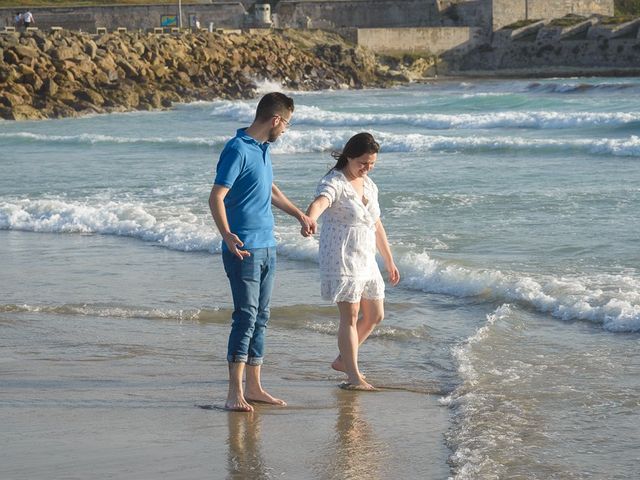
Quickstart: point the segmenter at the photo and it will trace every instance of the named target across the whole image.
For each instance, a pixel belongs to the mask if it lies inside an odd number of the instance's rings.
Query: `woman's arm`
[[[321,214],[329,207],[330,203],[329,199],[323,195],[318,195],[311,203],[307,209],[306,214],[310,219],[317,223],[317,221]],[[306,236],[303,231],[301,229],[301,235]]]
[[[318,195],[312,202],[307,209],[307,215],[311,218],[317,221],[321,214],[329,207],[330,203],[329,199],[323,195]]]
[[[389,280],[393,286],[398,284],[400,280],[400,274],[394,262],[391,250],[387,239],[386,232],[380,219],[378,219],[376,223],[376,245],[378,250],[383,258],[387,272],[389,276]]]

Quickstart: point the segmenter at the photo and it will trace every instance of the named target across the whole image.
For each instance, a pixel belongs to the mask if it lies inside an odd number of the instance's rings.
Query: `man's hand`
[[[241,260],[251,255],[249,251],[239,249],[244,245],[237,235],[231,232],[229,232],[223,235],[223,239],[227,247],[230,252]]]

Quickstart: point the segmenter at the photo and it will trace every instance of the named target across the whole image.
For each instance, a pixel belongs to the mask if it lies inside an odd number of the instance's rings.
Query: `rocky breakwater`
[[[159,35],[139,33],[122,33],[97,36],[84,33],[65,31],[48,34],[38,31],[19,34],[7,33],[0,35],[0,107],[0,118],[16,120],[69,117],[92,113],[169,108],[172,103],[200,100],[251,98],[256,95],[256,82],[263,80],[275,81],[290,89],[308,90],[386,85],[388,77],[379,69],[374,55],[334,38],[328,42],[325,34],[318,43],[308,36],[302,43],[295,33],[280,32],[232,34],[202,32],[176,35]]]

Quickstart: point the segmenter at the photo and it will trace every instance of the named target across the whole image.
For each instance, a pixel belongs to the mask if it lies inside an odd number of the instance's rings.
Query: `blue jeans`
[[[250,249],[251,256],[239,259],[225,249],[222,254],[224,267],[230,283],[234,306],[232,328],[229,336],[227,362],[243,362],[254,366],[261,365],[263,361],[266,329],[270,313],[270,301],[274,280],[276,265],[276,250],[274,246],[268,248]]]

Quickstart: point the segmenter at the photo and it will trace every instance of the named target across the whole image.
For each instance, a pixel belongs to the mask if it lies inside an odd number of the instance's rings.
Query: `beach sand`
[[[89,357],[72,361],[39,358],[15,368],[5,357],[2,378],[2,478],[13,479],[62,478],[293,478],[362,479],[409,478],[441,479],[447,476],[447,451],[442,442],[447,423],[448,409],[438,405],[436,396],[398,390],[369,393],[343,391],[337,387],[340,375],[324,380],[299,380],[272,373],[266,364],[264,382],[270,390],[288,401],[286,408],[258,404],[253,414],[225,412],[220,407],[225,403],[226,365],[216,358],[204,363],[202,356],[191,359],[187,350],[182,359],[169,361],[165,369],[158,368],[153,359],[146,361],[139,344],[137,357],[102,360]],[[217,324],[213,336],[221,343],[227,330]]]
[[[209,478],[374,479],[401,478],[444,479],[449,473],[444,435],[448,427],[449,410],[438,403],[442,393],[412,388],[406,379],[389,379],[375,368],[388,349],[384,341],[368,342],[363,367],[373,384],[392,384],[399,388],[374,393],[345,391],[337,387],[344,377],[328,368],[337,348],[334,334],[283,327],[288,310],[276,307],[272,320],[263,380],[266,389],[289,402],[286,408],[258,404],[253,414],[223,412],[227,382],[226,347],[229,311],[226,303],[197,318],[163,318],[167,304],[157,312],[144,306],[161,304],[155,293],[163,291],[164,271],[183,281],[179,289],[197,300],[208,291],[213,305],[229,296],[218,257],[160,250],[163,258],[156,275],[138,273],[143,267],[133,268],[131,275],[115,275],[127,258],[121,255],[124,242],[135,260],[143,264],[146,254],[158,255],[158,249],[133,241],[101,236],[67,236],[65,249],[51,246],[49,235],[3,231],[7,256],[0,255],[6,267],[4,281],[17,280],[13,293],[19,298],[21,288],[28,288],[41,309],[17,304],[0,312],[3,339],[0,351],[0,443],[0,477],[4,479],[92,479]],[[20,266],[34,251],[43,254],[38,277],[27,287],[21,287]],[[103,262],[101,274],[88,275],[82,251],[92,258],[113,258],[110,264]],[[305,275],[294,262],[280,263],[279,282]],[[74,273],[94,283],[76,291],[71,286]],[[67,294],[54,288],[56,276],[66,275]],[[201,294],[189,289],[189,282],[204,282]],[[133,309],[130,297],[140,297],[143,290],[148,296]],[[51,295],[67,295],[57,307]],[[187,302],[173,297],[165,302],[180,305]],[[327,310],[328,320],[335,320],[333,309]],[[86,290],[101,292],[92,299]],[[98,298],[111,299],[102,305]]]

